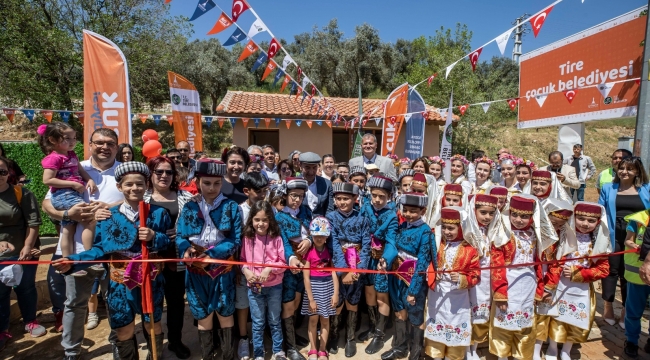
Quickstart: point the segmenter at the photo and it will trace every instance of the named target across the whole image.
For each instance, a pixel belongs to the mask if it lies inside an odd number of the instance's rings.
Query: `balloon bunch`
[[[159,141],[159,135],[154,129],[148,129],[143,132],[142,137],[144,144],[142,148],[142,153],[146,158],[150,158],[158,156],[162,153],[162,145]]]

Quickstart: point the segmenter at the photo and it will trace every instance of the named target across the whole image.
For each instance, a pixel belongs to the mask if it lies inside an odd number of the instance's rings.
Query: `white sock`
[[[573,343],[571,342],[565,342],[563,345],[561,353],[561,359],[564,360],[571,360],[570,355],[571,349],[573,345]]]
[[[536,360],[541,360],[541,350],[543,342],[544,341],[538,340],[536,340],[534,348],[534,355],[533,359]]]
[[[547,355],[556,357],[558,353],[558,351],[557,342],[549,338],[549,345],[546,353]]]
[[[498,360],[508,360],[508,357],[499,357]]]
[[[478,343],[475,343],[469,347],[472,349],[470,350],[471,352],[472,357],[478,357],[477,351]]]
[[[466,346],[466,358],[467,360],[471,360],[473,357],[472,353],[471,352],[471,348],[470,346]]]

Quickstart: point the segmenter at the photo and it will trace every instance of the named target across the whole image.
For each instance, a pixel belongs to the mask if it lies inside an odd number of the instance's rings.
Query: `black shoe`
[[[138,353],[137,349],[134,345],[133,339],[122,341],[117,341],[114,346],[117,348],[117,352],[121,360],[134,360],[138,358]]]
[[[375,330],[370,344],[366,347],[365,352],[370,355],[374,354],[380,351],[384,347],[385,326],[387,317],[378,313],[378,318]]]
[[[412,335],[410,338],[410,349],[409,360],[419,360],[423,348],[424,340],[424,329],[420,329],[419,327],[412,326]]]
[[[371,338],[373,338],[376,328],[378,313],[378,306],[368,306],[369,325],[369,329],[359,334],[358,339],[363,342],[367,341]]]
[[[202,360],[211,360],[215,359],[214,351],[214,347],[213,330],[198,330],[200,346],[201,346],[201,356]]]
[[[162,359],[163,347],[164,333],[162,333],[158,335],[155,335],[155,339],[156,351],[157,359]],[[148,349],[148,353],[146,359],[147,360],[153,360],[152,352],[153,348],[151,346],[150,339],[147,339]],[[137,351],[137,343],[136,345],[136,353]]]
[[[296,344],[296,337],[293,317],[288,317],[290,318],[282,319],[282,329],[283,333],[284,341],[286,345],[286,355],[289,360],[306,360],[304,356],[298,351]]]
[[[407,336],[406,322],[402,320],[395,319],[395,325],[394,346],[389,350],[381,354],[381,360],[393,360],[406,358],[408,356],[407,343],[408,345]]]
[[[229,327],[227,328],[223,328],[219,330],[220,343],[222,354],[222,360],[231,360],[235,359],[235,355],[233,337],[232,338],[233,327]]]
[[[78,360],[80,359],[80,355],[64,355],[64,356],[63,360]]]
[[[334,315],[330,317],[330,330],[328,336],[327,351],[331,354],[337,354],[338,350],[339,321],[340,315]]]
[[[355,331],[357,323],[357,312],[353,311],[348,311],[348,314],[346,328],[346,337],[345,356],[348,358],[354,357],[357,351],[356,346],[355,335]]]
[[[190,358],[191,354],[190,349],[181,342],[169,342],[168,345],[168,350],[174,353],[177,358],[180,359],[186,359]]]
[[[626,355],[632,358],[637,358],[638,356],[638,345],[625,341],[624,344],[624,351]]]
[[[646,353],[650,353],[650,341],[646,342],[645,347],[644,345],[644,350]]]

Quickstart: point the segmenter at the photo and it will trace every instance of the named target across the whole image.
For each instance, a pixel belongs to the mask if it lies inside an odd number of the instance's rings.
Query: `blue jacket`
[[[609,229],[610,229],[610,240],[613,250],[615,247],[616,202],[617,191],[618,193],[619,183],[609,183],[604,185],[601,190],[598,203],[605,207]],[[646,209],[650,208],[650,184],[643,184],[638,190],[639,195]]]

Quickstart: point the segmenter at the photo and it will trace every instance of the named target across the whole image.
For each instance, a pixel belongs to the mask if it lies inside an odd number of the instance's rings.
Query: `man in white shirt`
[[[371,133],[365,133],[362,138],[362,156],[357,157],[350,159],[349,164],[350,168],[357,166],[362,167],[369,164],[375,164],[379,167],[380,171],[390,178],[396,181],[397,179],[395,167],[392,160],[386,157],[376,154],[377,144],[377,138]]]
[[[93,132],[90,139],[91,153],[91,158],[80,163],[97,185],[98,191],[90,196],[87,192],[84,196],[91,204],[79,204],[66,211],[61,211],[54,209],[48,196],[43,202],[43,209],[52,219],[63,220],[84,221],[108,214],[110,216],[109,208],[123,202],[123,194],[117,189],[114,173],[115,169],[120,163],[115,160],[118,142],[117,134],[112,130],[104,128],[99,128]],[[65,297],[62,322],[63,328],[62,345],[65,352],[65,359],[74,360],[80,358],[81,344],[83,340],[85,319],[92,287],[95,278],[101,278],[104,271],[88,268],[85,276],[64,276],[57,274],[54,270],[64,273],[71,269],[69,264],[52,265],[48,275],[50,294],[58,298]],[[81,240],[81,227],[78,226],[74,236],[75,246],[75,252],[85,251]],[[52,260],[61,257],[60,243]],[[102,291],[108,290],[108,277],[102,283]]]
[[[271,181],[279,181],[279,175],[277,166],[275,163],[275,149],[270,145],[264,145],[262,148],[263,152],[264,164],[264,168],[267,178]]]

